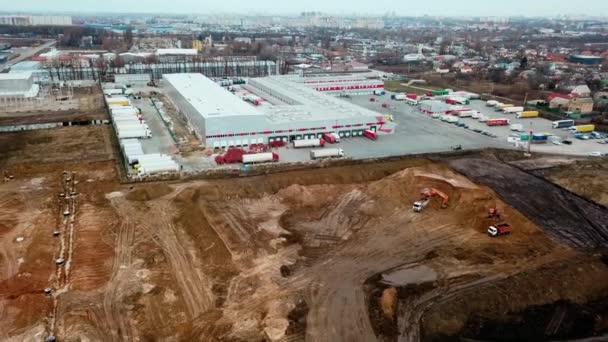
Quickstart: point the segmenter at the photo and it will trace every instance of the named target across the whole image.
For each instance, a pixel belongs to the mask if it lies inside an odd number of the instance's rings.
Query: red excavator
[[[444,193],[436,189],[432,188],[424,188],[420,193],[422,200],[414,202],[413,207],[414,212],[421,212],[428,204],[433,196],[437,196],[442,198],[442,208],[447,208],[449,200],[449,197]]]
[[[490,208],[488,211],[488,218],[491,218],[495,221],[493,222],[497,222],[501,220],[501,214],[499,209],[497,208]]]

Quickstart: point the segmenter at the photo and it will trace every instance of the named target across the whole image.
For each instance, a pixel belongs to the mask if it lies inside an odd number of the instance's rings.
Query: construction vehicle
[[[500,221],[501,219],[501,214],[499,209],[497,208],[490,208],[488,212],[488,218],[493,218],[495,222]]]
[[[512,228],[509,224],[505,223],[500,224],[492,225],[487,230],[489,236],[494,237],[510,234],[512,232]]]
[[[420,193],[422,200],[414,202],[413,207],[414,212],[421,212],[429,204],[432,197],[437,196],[442,198],[442,208],[447,208],[448,204],[449,198],[446,194],[436,189],[432,188],[424,188]]]

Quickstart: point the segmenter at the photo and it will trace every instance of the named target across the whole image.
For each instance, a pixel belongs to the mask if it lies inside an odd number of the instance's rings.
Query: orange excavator
[[[444,193],[436,189],[432,188],[423,188],[420,193],[422,200],[414,202],[413,207],[414,212],[421,212],[429,203],[432,197],[435,196],[442,198],[442,208],[447,208],[449,200],[449,197]]]

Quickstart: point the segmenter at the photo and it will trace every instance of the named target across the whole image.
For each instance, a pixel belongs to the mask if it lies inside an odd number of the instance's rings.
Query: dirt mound
[[[147,201],[159,198],[168,194],[174,190],[171,187],[165,184],[147,184],[138,186],[127,194],[126,199],[133,201]]]

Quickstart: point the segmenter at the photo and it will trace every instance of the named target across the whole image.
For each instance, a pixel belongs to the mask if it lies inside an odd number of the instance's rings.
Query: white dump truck
[[[344,156],[344,152],[343,149],[339,148],[329,148],[331,149],[311,150],[310,153],[310,157],[312,160],[326,158],[339,158]]]

